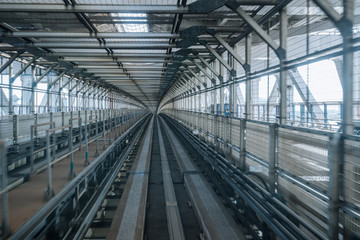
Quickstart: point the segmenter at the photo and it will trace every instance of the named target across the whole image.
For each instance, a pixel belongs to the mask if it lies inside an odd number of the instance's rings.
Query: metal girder
[[[87,71],[96,74],[106,73],[107,74],[125,74],[125,75],[129,74],[133,75],[131,74],[155,74],[153,73],[160,74],[164,72],[162,71],[160,71],[148,70],[144,72],[145,71],[138,71],[134,70],[126,71],[123,69],[104,69],[102,70],[90,69]]]
[[[226,1],[225,5],[231,9],[235,12],[260,36],[261,40],[262,39],[278,54],[284,54],[280,47],[262,28],[259,24],[242,9],[237,1],[231,0],[233,1]]]
[[[0,4],[0,12],[32,12],[61,13],[149,13],[153,14],[157,13],[162,14],[177,14],[175,13],[184,14],[189,13],[188,7],[173,5],[127,5],[113,4],[109,5],[101,4],[82,4],[74,5],[52,4],[12,4],[6,3],[4,4]]]
[[[37,86],[38,83],[52,70],[53,70],[54,67],[58,65],[59,64],[53,64],[52,66],[48,67],[44,73],[38,78],[37,78],[35,82],[34,80],[33,87]]]
[[[339,22],[342,17],[332,6],[330,2],[327,0],[313,0],[319,7],[329,18],[336,26],[338,22]]]
[[[292,70],[288,70],[288,74],[290,78],[297,90],[302,100],[305,104],[307,108],[308,112],[311,112],[311,107],[309,102],[316,103],[312,105],[313,107],[313,112],[315,120],[316,121],[318,122],[318,118],[320,118],[320,116],[324,116],[324,113],[317,103],[316,99],[315,98],[312,94],[310,90],[300,74],[296,69]],[[308,94],[309,99],[305,99]],[[307,93],[305,92],[303,91],[307,91]]]
[[[150,70],[161,71],[167,68],[168,67],[152,66],[146,66],[146,65],[142,67],[140,66],[134,66],[128,67],[127,65],[126,69],[129,71],[146,71]],[[119,67],[118,65],[100,65],[102,66],[96,65],[78,65],[77,67],[81,68],[85,68],[89,70],[89,69],[93,70],[110,69],[124,69]]]
[[[88,89],[86,89],[83,93],[83,97],[89,90],[90,92],[91,87],[95,87],[97,85],[93,83],[89,83],[88,85]],[[76,93],[78,94],[83,88],[82,88]]]
[[[197,66],[200,71],[204,73],[206,77],[210,79],[211,82],[215,85],[216,85],[216,80],[213,78],[211,76],[206,70],[207,69],[205,69],[198,63],[193,59],[191,61]]]
[[[71,88],[67,91],[70,93],[81,83],[80,79],[79,79],[72,88]]]
[[[206,83],[201,80],[196,74],[193,74],[195,72],[192,71],[190,72],[190,70],[188,71],[191,73],[193,77],[194,76],[200,83],[202,83],[204,87],[206,87]],[[189,76],[186,72],[183,73],[189,78],[191,78],[191,76]]]
[[[154,42],[150,43],[151,42],[139,43],[95,43],[61,42],[38,42],[36,43],[29,43],[13,44],[14,47],[37,48],[63,48],[86,49],[104,49],[108,48],[115,49],[165,49],[172,48],[176,46],[175,44],[163,43]]]
[[[199,80],[199,84],[197,84],[191,77],[192,76],[190,76],[185,72],[183,72],[183,77],[185,75],[189,80],[190,78],[190,80],[194,85],[195,86],[199,89],[197,90],[201,90],[201,85],[200,84],[203,83],[203,82],[198,79],[200,78],[196,78]]]
[[[73,77],[72,75],[64,85],[63,83],[63,85],[60,89],[61,92],[64,88],[65,87],[75,78],[75,74]]]
[[[124,53],[115,53],[109,54],[105,53],[89,52],[76,52],[75,50],[71,52],[62,52],[46,53],[45,56],[52,57],[76,57],[87,58],[85,57],[94,58],[92,57],[101,58],[112,58],[112,59],[120,57],[121,58],[152,58],[150,59],[157,58],[172,58],[173,56],[172,54],[152,53]]]
[[[53,82],[49,84],[48,89],[51,89],[53,85],[54,86],[56,83],[57,82],[58,82],[60,78],[64,76],[66,72],[67,71],[63,71]]]
[[[216,75],[219,79],[221,83],[223,80],[223,78],[220,73],[215,70],[203,57],[198,54],[195,56],[199,59],[200,59],[201,62],[205,64],[207,68],[209,68],[210,71],[214,73],[214,75]]]
[[[111,57],[103,58],[93,57],[95,58],[73,57],[64,57],[63,61],[78,62],[90,62],[94,63],[105,62],[117,63],[118,62],[125,62],[144,63],[149,63],[147,62],[156,63],[162,63],[166,62],[166,61],[158,59],[145,58],[137,58],[139,59],[133,58],[135,59],[127,58],[115,58],[115,59]]]
[[[200,40],[199,42],[208,49],[211,54],[228,70],[233,77],[236,76],[236,71],[221,57],[207,42],[203,41]]]
[[[34,57],[29,61],[28,62],[28,63],[23,66],[14,76],[10,76],[10,84],[12,84],[16,79],[17,78],[32,64],[38,59],[38,57]]]
[[[0,74],[8,67],[9,67],[12,62],[23,53],[26,51],[24,50],[20,50],[18,51],[9,58],[7,62],[3,64],[0,68]]]
[[[219,34],[214,34],[213,37],[228,51],[243,67],[245,64],[245,60],[238,55],[229,44],[224,41],[226,40],[223,40]]]
[[[28,31],[19,31],[15,32],[3,32],[0,37],[7,37],[30,38],[95,38],[93,39],[100,38],[118,38],[116,39],[125,38],[135,39],[144,38],[171,38],[176,39],[181,36],[178,34],[167,33],[139,32],[92,32],[88,33],[82,32],[50,32]]]

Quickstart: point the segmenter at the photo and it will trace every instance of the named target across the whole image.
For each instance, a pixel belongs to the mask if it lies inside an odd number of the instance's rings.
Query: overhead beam
[[[172,54],[150,53],[137,53],[125,54],[115,53],[109,54],[105,53],[81,52],[72,51],[70,52],[62,52],[46,53],[45,56],[56,57],[80,57],[84,58],[88,57],[93,58],[93,57],[100,58],[104,57],[105,58],[114,58],[118,57],[127,58],[139,58],[137,57],[146,58],[172,58],[173,56]]]
[[[18,51],[9,58],[8,61],[3,64],[0,68],[0,73],[2,73],[6,68],[10,66],[11,63],[23,53],[24,53],[25,50],[20,50]]]
[[[81,32],[50,32],[28,31],[20,31],[16,32],[3,32],[0,37],[6,37],[29,38],[95,38],[93,39],[102,38],[118,38],[133,39],[146,38],[144,39],[151,38],[173,38],[177,39],[181,36],[179,34],[163,33],[141,32],[93,32],[89,33]]]
[[[175,44],[163,43],[154,42],[136,43],[102,43],[104,44],[98,43],[88,43],[68,42],[39,42],[35,43],[17,43],[12,45],[16,47],[37,48],[63,48],[86,49],[104,49],[108,48],[115,49],[165,49],[175,47],[177,46]]]
[[[173,5],[129,5],[113,4],[109,5],[101,4],[80,4],[74,5],[52,4],[14,4],[4,3],[0,5],[0,12],[35,12],[39,13],[43,12],[48,13],[144,13],[157,14],[155,13],[164,14],[177,14],[175,13],[184,14],[189,13],[188,7]]]

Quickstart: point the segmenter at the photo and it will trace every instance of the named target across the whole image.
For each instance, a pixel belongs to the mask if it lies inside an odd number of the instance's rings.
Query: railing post
[[[34,170],[34,127],[32,124],[30,127],[30,176],[31,176]]]
[[[245,170],[246,166],[246,159],[245,150],[246,152],[245,143],[245,135],[246,123],[246,119],[240,119],[240,160],[239,167],[241,170]]]
[[[13,145],[16,145],[18,142],[18,138],[19,122],[18,115],[13,115]]]
[[[277,127],[275,123],[273,123],[269,125],[269,151],[268,155],[269,161],[269,174],[268,178],[269,184],[269,191],[274,197],[276,190],[276,147],[277,131]]]
[[[82,130],[82,124],[81,111],[78,111],[78,117],[79,133],[79,151],[81,151],[82,145],[82,137],[83,139]]]
[[[52,176],[51,165],[50,140],[50,135],[49,130],[46,130],[46,147],[47,169],[48,175],[47,182],[48,180],[48,185],[44,192],[44,200],[47,201],[51,199],[54,195],[54,193],[52,187]]]
[[[52,157],[55,161],[56,157],[56,148],[55,150],[56,144],[56,135],[55,131],[51,133],[51,138],[53,143],[53,147],[50,147],[50,151],[52,151]],[[53,112],[50,112],[50,123],[49,128],[52,129],[50,128],[55,128],[54,116]],[[51,142],[50,140],[50,144],[51,146]]]
[[[2,214],[1,231],[1,235],[5,240],[5,238],[9,233],[9,217],[8,198],[8,192],[7,188],[8,182],[8,178],[7,174],[8,169],[7,164],[6,149],[5,145],[3,141],[0,141],[0,151],[1,171],[1,189],[2,193],[1,196]]]
[[[99,139],[98,132],[99,134],[98,129],[98,120],[99,110],[95,110],[95,124],[96,140],[96,146],[95,157],[99,156],[98,145],[99,141],[98,141]]]
[[[114,126],[114,140],[117,139],[117,110],[114,110],[113,114]]]
[[[70,160],[70,164],[69,179],[73,179],[75,176],[74,170],[73,153],[73,138],[72,134],[73,126],[72,117],[73,119],[72,111],[71,114],[69,122],[69,146]]]
[[[103,150],[107,149],[106,148],[106,128],[105,130],[106,126],[105,119],[106,114],[106,110],[104,108],[103,113],[103,120],[102,118],[103,122],[102,120],[103,124]]]
[[[85,159],[84,164],[85,166],[89,165],[88,154],[88,121],[87,110],[85,110],[85,119],[84,124],[85,130],[84,128],[85,134]]]
[[[108,141],[109,145],[111,145],[111,141],[112,129],[112,113],[111,109],[108,109],[108,123],[109,127],[108,125],[109,133],[109,137]]]
[[[343,149],[344,146],[343,137],[340,133],[336,133],[331,136],[330,140],[329,149],[329,164],[330,168],[329,197],[329,229],[328,236],[330,240],[334,240],[338,239],[339,231],[339,213],[340,201],[339,197],[340,193],[342,171],[343,165],[343,158],[344,154]]]

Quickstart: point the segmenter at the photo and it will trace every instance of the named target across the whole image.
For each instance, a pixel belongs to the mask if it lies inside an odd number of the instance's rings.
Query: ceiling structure
[[[93,82],[124,94],[151,110],[155,111],[166,93],[178,78],[179,64],[186,67],[185,72],[192,76],[225,51],[224,43],[232,47],[252,31],[252,27],[229,6],[240,6],[249,17],[259,24],[268,23],[267,27],[273,31],[279,28],[278,13],[280,9],[289,4],[292,0],[250,0],[226,1],[192,0],[90,0],[0,0],[0,17],[1,37],[0,50],[14,56],[19,50],[23,52],[18,56],[30,60],[33,56],[38,57],[37,63],[49,67],[56,65],[53,70],[70,74],[80,74],[83,81]],[[289,17],[289,21],[294,27],[302,27],[303,13],[299,12]],[[314,23],[320,19],[325,16],[314,16]],[[256,36],[253,41],[257,41]]]

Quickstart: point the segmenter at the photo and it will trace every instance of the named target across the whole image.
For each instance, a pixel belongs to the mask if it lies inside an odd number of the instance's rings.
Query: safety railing
[[[205,142],[228,159],[235,166],[251,176],[257,176],[252,179],[285,204],[295,213],[318,230],[333,239],[337,239],[339,232],[346,240],[360,231],[360,137],[333,132],[251,120],[180,110],[168,109],[163,112],[179,121]]]

